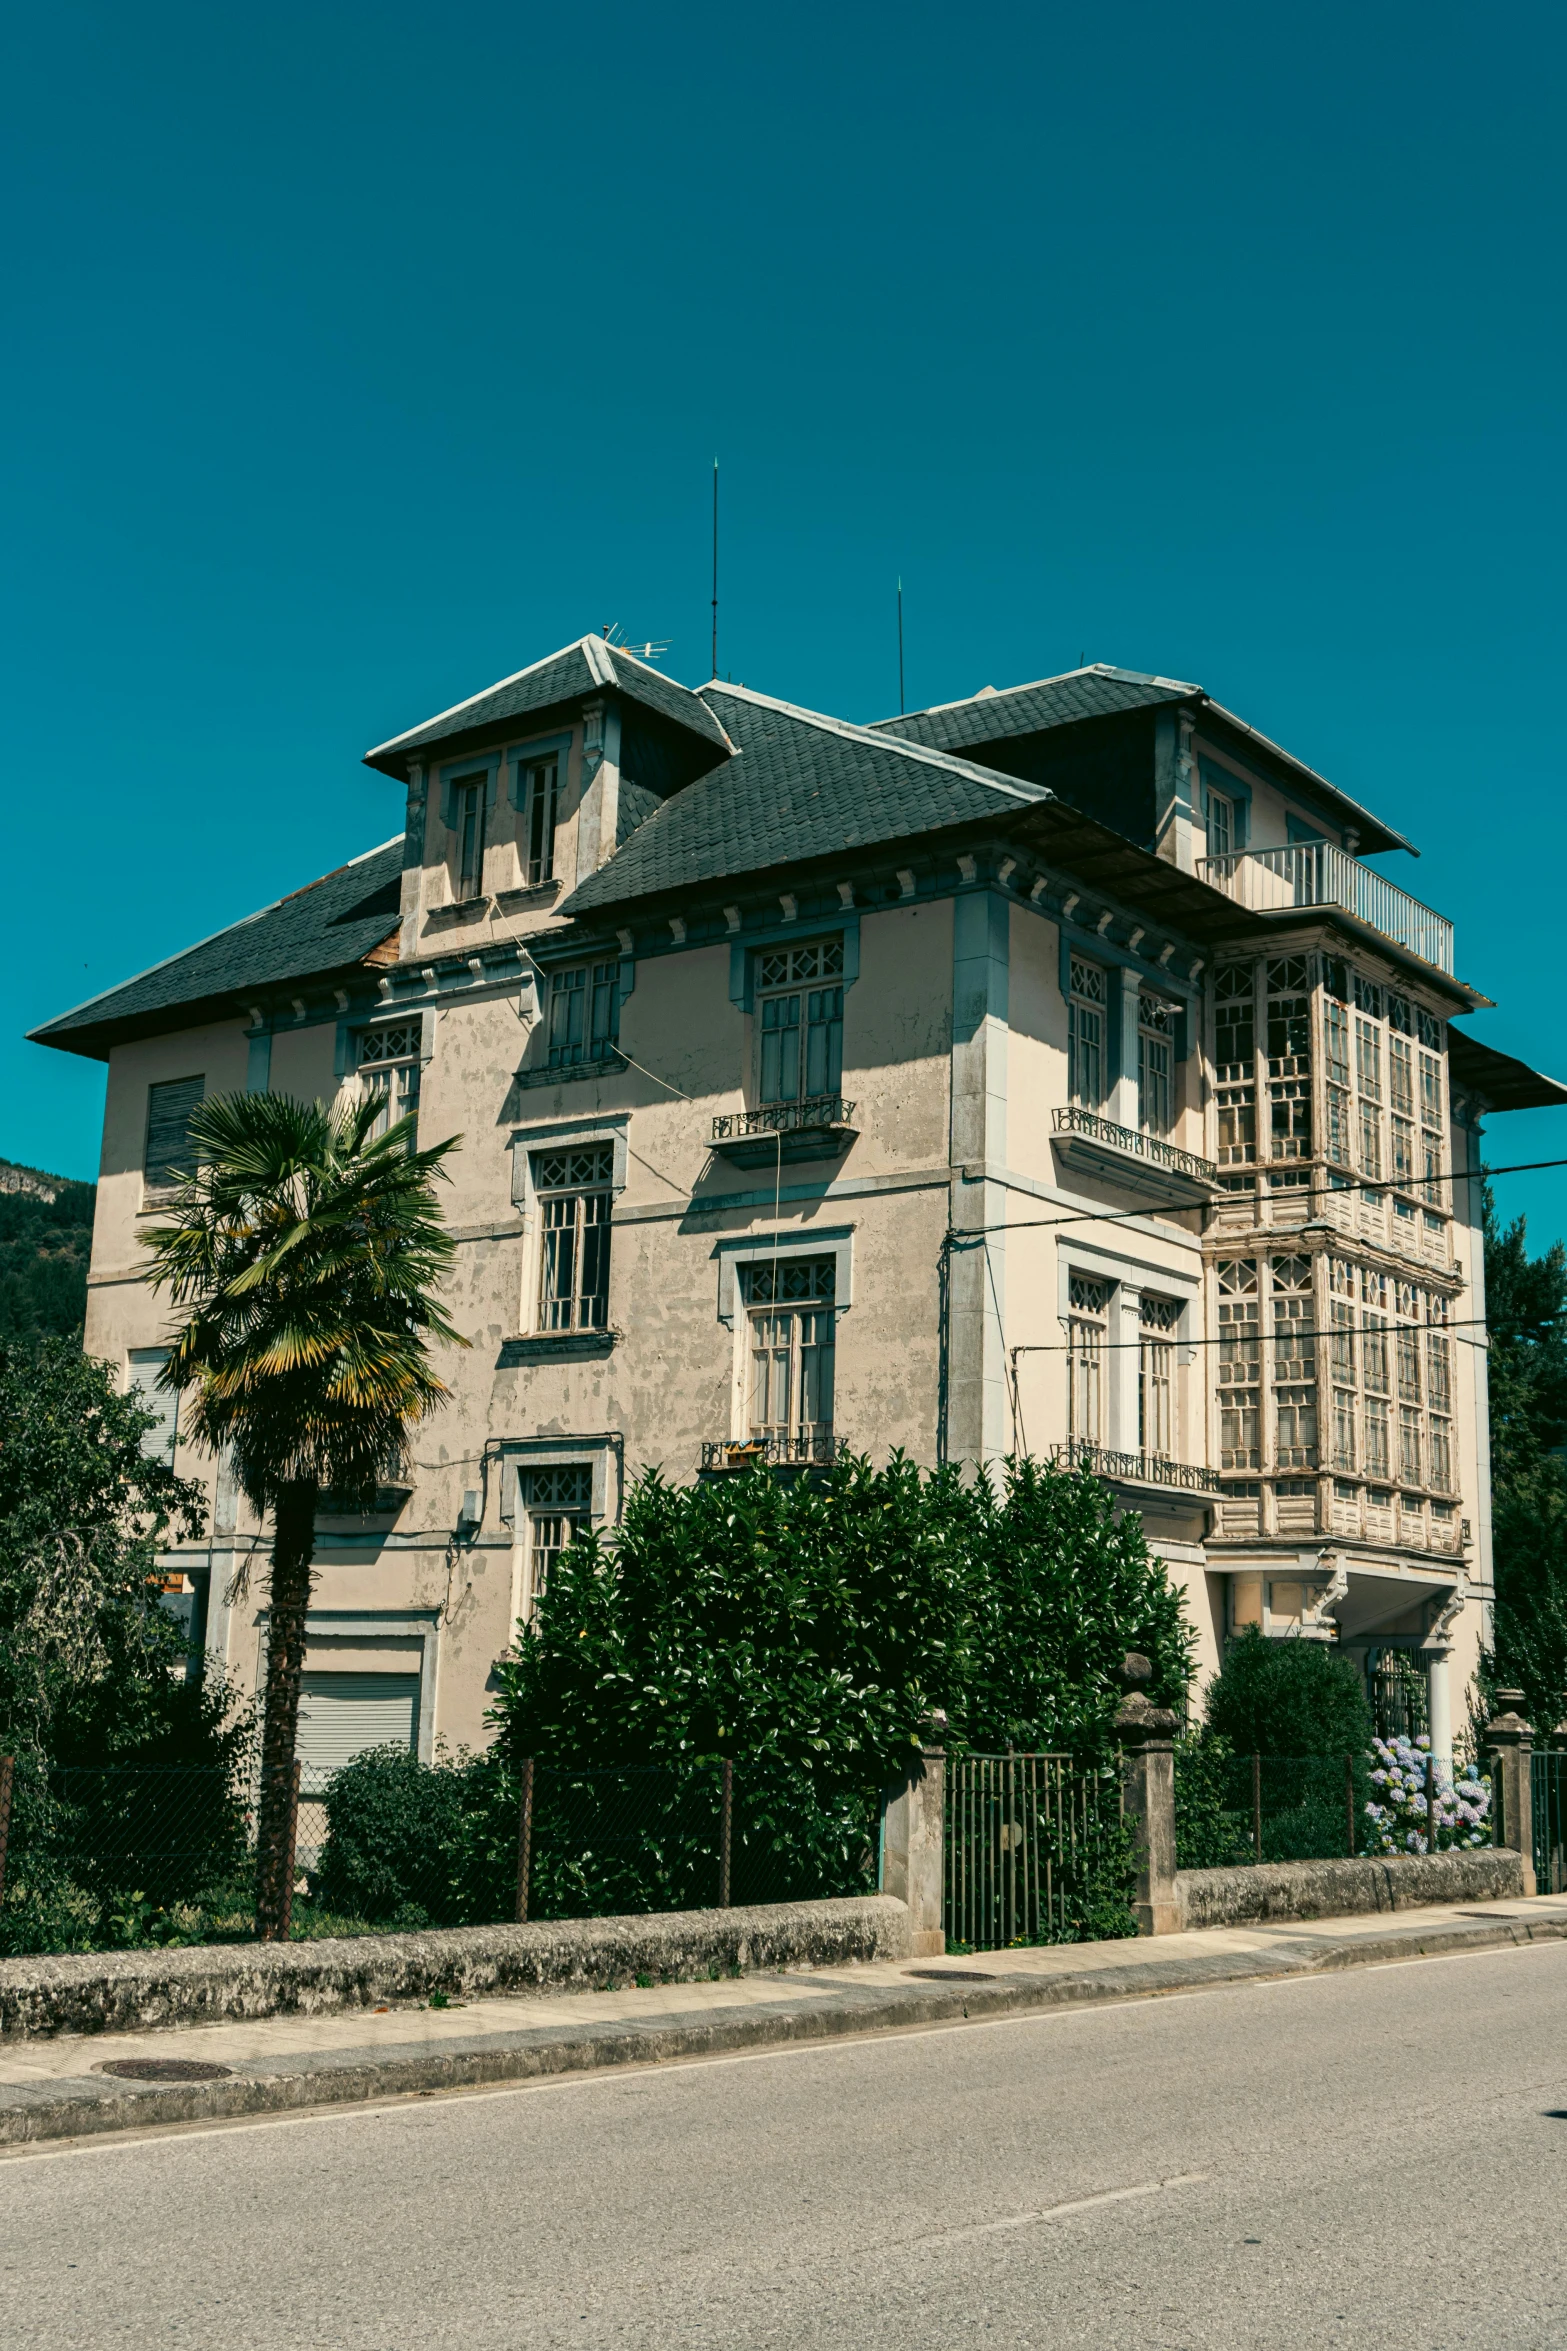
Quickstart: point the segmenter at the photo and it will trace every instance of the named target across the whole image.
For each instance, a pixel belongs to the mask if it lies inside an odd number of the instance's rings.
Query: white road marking
[[[1211,2179],[1211,2174],[1197,2173],[1170,2177],[1103,2192],[1051,2206],[915,2240],[915,2250],[966,2242],[989,2235],[1070,2216],[1132,2199],[1142,2198]]]

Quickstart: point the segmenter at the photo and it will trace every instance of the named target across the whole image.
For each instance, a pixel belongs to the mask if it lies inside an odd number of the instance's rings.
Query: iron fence
[[[948,1943],[974,1950],[1078,1940],[1088,1933],[1130,1933],[1131,1842],[1122,1819],[1119,1775],[1113,1767],[1082,1766],[1062,1753],[971,1754],[947,1761],[944,1832],[944,1920]]]
[[[290,1932],[295,1938],[713,1907],[867,1892],[875,1886],[875,1800],[825,1791],[771,1757],[670,1768],[509,1759],[490,1755],[449,1767],[428,1767],[403,1750],[380,1750],[331,1772],[294,1769]],[[0,1951],[48,1951],[249,1938],[254,1932],[256,1782],[246,1774],[139,1766],[35,1773],[0,1760]]]
[[[1531,1796],[1533,1855],[1538,1893],[1558,1894],[1567,1890],[1567,1749],[1554,1748],[1534,1751],[1531,1758]]]
[[[1371,1799],[1370,1758],[1358,1755],[1301,1758],[1230,1754],[1197,1742],[1176,1748],[1174,1777],[1177,1866],[1184,1869],[1360,1855],[1367,1847],[1366,1803]]]

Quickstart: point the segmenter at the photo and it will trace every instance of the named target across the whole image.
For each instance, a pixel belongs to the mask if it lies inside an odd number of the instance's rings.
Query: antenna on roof
[[[616,622],[603,627],[601,633],[605,642],[617,650],[623,651],[637,659],[646,662],[656,661],[669,651],[670,640],[627,641],[621,632],[621,624]]]
[[[904,714],[905,704],[904,672],[903,605],[903,596],[900,574],[897,583],[898,670],[899,678],[899,707],[900,715]]]
[[[718,641],[718,496],[718,460],[715,454],[713,465],[712,587],[712,641],[711,650],[712,676],[716,680],[718,673],[717,651]]]

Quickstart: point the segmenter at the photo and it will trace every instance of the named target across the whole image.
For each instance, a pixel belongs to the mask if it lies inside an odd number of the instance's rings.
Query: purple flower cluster
[[[1423,1733],[1414,1742],[1402,1737],[1374,1741],[1375,1762],[1369,1778],[1379,1797],[1365,1806],[1372,1837],[1371,1851],[1382,1854],[1413,1853],[1483,1846],[1492,1842],[1490,1779],[1460,1765],[1450,1774],[1429,1754],[1430,1739]]]

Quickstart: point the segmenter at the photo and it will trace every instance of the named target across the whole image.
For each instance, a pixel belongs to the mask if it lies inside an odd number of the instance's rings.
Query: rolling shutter
[[[305,1792],[366,1750],[395,1744],[413,1750],[417,1736],[420,1684],[419,1673],[334,1672],[306,1670],[302,1676],[296,1752],[302,1766],[302,1786]]]
[[[150,1085],[144,1171],[147,1186],[152,1189],[168,1189],[180,1175],[191,1172],[188,1133],[189,1122],[204,1096],[204,1078],[198,1077]]]
[[[169,1349],[135,1349],[130,1351],[127,1393],[135,1393],[146,1409],[157,1416],[154,1425],[143,1432],[140,1441],[141,1450],[149,1457],[172,1464],[177,1432],[178,1392],[158,1387],[158,1376],[168,1359]]]

